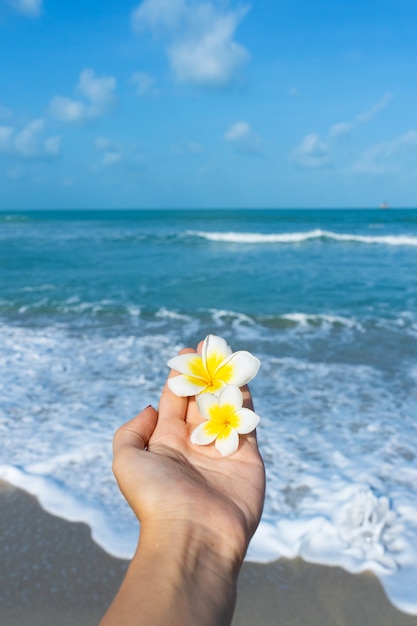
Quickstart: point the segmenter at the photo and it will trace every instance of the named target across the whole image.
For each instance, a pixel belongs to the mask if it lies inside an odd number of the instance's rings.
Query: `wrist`
[[[170,615],[172,624],[184,626],[230,625],[236,600],[237,576],[243,558],[233,558],[215,542],[215,536],[204,531],[191,522],[165,522],[142,523],[138,547],[125,579],[125,587],[133,590],[134,604],[141,616],[135,624],[154,625],[166,624],[166,616]],[[131,624],[121,620],[119,615],[117,624]]]
[[[187,520],[141,522],[140,536],[137,555],[167,560],[173,565],[173,569],[180,569],[183,576],[204,575],[204,571],[214,573],[216,578],[224,579],[229,583],[235,583],[246,552],[246,545],[244,541],[237,542],[235,537],[229,538],[227,534],[212,529],[207,525]]]

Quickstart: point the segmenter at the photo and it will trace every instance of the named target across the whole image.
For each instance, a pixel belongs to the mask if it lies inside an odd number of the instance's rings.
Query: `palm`
[[[220,540],[234,541],[236,550],[244,550],[259,521],[263,503],[265,482],[263,464],[257,448],[255,434],[241,438],[239,450],[229,458],[222,458],[213,446],[196,446],[190,443],[190,436],[195,425],[201,421],[195,401],[175,397],[166,386],[161,398],[157,423],[148,424],[138,422],[138,426],[148,427],[149,439],[141,433],[137,433],[141,441],[145,440],[146,452],[142,452],[143,444],[139,443],[135,453],[130,448],[129,463],[123,463],[123,473],[116,473],[122,490],[141,522],[154,521],[190,520],[217,533]],[[149,408],[145,419],[155,422],[156,417]],[[250,393],[245,391],[245,405],[251,406]]]

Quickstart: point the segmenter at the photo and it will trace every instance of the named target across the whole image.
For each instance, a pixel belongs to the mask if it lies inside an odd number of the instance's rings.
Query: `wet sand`
[[[71,523],[44,512],[33,497],[4,483],[0,483],[0,625],[5,626],[96,626],[119,587],[128,563],[110,556],[92,541],[87,525]],[[317,566],[297,560],[282,560],[268,565],[245,563],[240,576],[238,601],[232,626],[417,626],[417,616],[410,616],[395,609],[390,603],[376,577],[371,574],[351,575],[339,568]]]

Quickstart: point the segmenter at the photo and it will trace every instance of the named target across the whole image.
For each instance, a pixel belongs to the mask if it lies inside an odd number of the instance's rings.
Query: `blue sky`
[[[250,3],[221,0],[144,0],[140,2],[97,0],[0,0],[0,209],[69,208],[374,207],[387,200],[392,206],[413,207],[417,205],[417,5],[410,0],[266,0]]]

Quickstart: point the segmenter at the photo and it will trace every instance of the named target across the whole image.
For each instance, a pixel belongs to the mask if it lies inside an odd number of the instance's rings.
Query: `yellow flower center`
[[[221,406],[214,404],[209,409],[210,420],[213,424],[225,426],[229,426],[236,429],[239,425],[239,418],[235,411],[235,407],[229,404]]]
[[[229,364],[226,364],[219,368],[216,373],[216,369],[222,362],[225,358],[225,356],[220,354],[213,354],[207,359],[206,368],[204,366],[203,360],[200,355],[196,355],[196,357],[189,362],[189,369],[192,374],[187,377],[190,381],[197,384],[203,380],[207,385],[206,392],[215,393],[224,387],[230,379],[233,371],[233,366]]]

